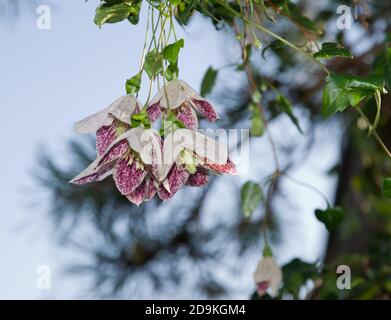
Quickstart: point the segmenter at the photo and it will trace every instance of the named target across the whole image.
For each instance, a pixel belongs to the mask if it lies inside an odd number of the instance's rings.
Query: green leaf
[[[322,106],[322,112],[324,116],[328,116],[334,113],[343,111],[350,106],[356,106],[363,100],[372,97],[376,91],[384,91],[384,81],[382,76],[374,75],[367,77],[360,77],[347,74],[339,74],[331,73],[326,79],[327,83],[323,91]]]
[[[209,67],[204,76],[204,77],[202,81],[201,88],[200,92],[201,96],[205,97],[207,95],[211,92],[214,86],[218,72],[218,71],[214,69],[211,67]]]
[[[335,208],[327,208],[326,210],[316,209],[315,211],[315,215],[318,220],[322,222],[329,231],[331,231],[335,230],[342,220],[345,214],[342,208],[337,207]]]
[[[390,179],[389,177],[384,179],[383,184],[382,191],[383,189],[383,195],[386,197],[391,198],[391,177]]]
[[[139,127],[141,126],[146,128],[150,128],[151,126],[151,124],[146,109],[142,109],[140,112],[131,116],[131,124],[133,128]]]
[[[243,186],[241,190],[241,208],[243,213],[246,218],[250,218],[255,209],[257,208],[260,203],[263,199],[263,193],[260,185],[254,182],[250,181],[247,181]]]
[[[170,64],[165,71],[165,77],[167,80],[168,81],[172,81],[170,80],[176,79],[178,78],[179,70],[177,63],[173,64]]]
[[[264,133],[264,124],[262,119],[260,110],[256,105],[252,103],[249,107],[252,112],[252,115],[250,133],[251,135],[259,137],[263,135]]]
[[[163,67],[163,58],[161,53],[160,53],[156,51],[158,50],[154,49],[148,53],[145,57],[144,68],[145,71],[148,75],[150,79],[151,79],[162,71]]]
[[[284,293],[288,293],[292,294],[295,299],[299,298],[300,289],[305,285],[308,280],[314,280],[319,277],[318,269],[315,263],[307,263],[297,258],[296,258],[291,261],[282,267],[283,277],[284,281],[282,290]]]
[[[127,94],[133,95],[139,91],[141,86],[141,84],[142,72],[139,72],[138,74],[131,78],[126,81],[126,90]]]
[[[117,2],[105,2],[97,7],[95,16],[94,20],[95,24],[101,27],[106,23],[115,23],[133,17],[138,17],[140,10],[141,4],[141,0],[135,1],[124,1],[119,3]]]
[[[286,113],[292,122],[296,127],[299,131],[299,132],[303,134],[303,132],[301,128],[298,120],[296,116],[294,115],[292,105],[288,99],[283,95],[280,93],[278,93],[276,99],[276,104],[281,108],[282,112]]]
[[[334,57],[338,57],[353,58],[353,57],[352,53],[341,45],[337,44],[338,43],[325,42],[324,44],[323,42],[321,49],[313,55],[316,58],[329,59]]]
[[[185,40],[181,39],[169,45],[168,44],[165,48],[164,47],[162,52],[163,54],[163,58],[168,61],[172,64],[176,64],[178,60],[178,57],[180,49],[184,47],[184,41]]]

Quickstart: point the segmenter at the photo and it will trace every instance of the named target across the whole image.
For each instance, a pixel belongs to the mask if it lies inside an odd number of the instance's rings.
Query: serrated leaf
[[[280,93],[278,93],[276,99],[276,104],[281,108],[282,112],[286,113],[292,122],[296,127],[298,129],[300,133],[303,133],[298,120],[296,116],[294,115],[293,110],[292,104],[290,102],[285,96]]]
[[[216,79],[218,72],[217,70],[213,69],[213,67],[209,67],[205,74],[203,79],[202,81],[201,88],[200,92],[201,96],[205,97],[207,95],[211,92],[215,84]]]
[[[127,94],[133,95],[139,91],[141,86],[142,72],[139,72],[138,74],[131,78],[126,81],[126,90]]]
[[[315,215],[318,220],[322,222],[329,231],[334,231],[343,219],[344,215],[344,210],[338,207],[337,207],[335,208],[327,208],[326,210],[316,209],[315,211]]]
[[[254,182],[250,181],[247,181],[243,186],[241,190],[241,208],[243,213],[246,218],[250,218],[255,209],[258,207],[263,198],[263,194],[262,189],[260,185]]]
[[[385,178],[383,182],[382,191],[383,189],[383,195],[386,197],[391,198],[391,178]]]
[[[151,79],[162,71],[163,65],[163,58],[161,53],[160,53],[156,51],[158,50],[154,49],[145,55],[144,70],[148,75],[150,79]]]
[[[163,57],[164,59],[168,61],[172,64],[176,64],[178,60],[178,57],[180,49],[184,47],[184,41],[185,40],[181,39],[177,41],[164,47],[162,51]]]
[[[336,57],[353,58],[353,56],[351,52],[340,44],[330,42],[326,42],[324,43],[323,43],[320,50],[312,55],[316,58],[321,59],[328,59]]]

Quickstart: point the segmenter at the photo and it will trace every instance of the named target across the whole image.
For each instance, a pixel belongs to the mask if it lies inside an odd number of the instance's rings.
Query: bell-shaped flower
[[[262,297],[270,288],[270,295],[273,297],[277,296],[280,286],[282,282],[282,272],[280,268],[276,263],[271,256],[265,256],[258,264],[256,270],[254,273],[254,280],[256,284],[258,296]]]
[[[130,128],[130,119],[132,115],[139,112],[140,108],[140,104],[134,96],[126,95],[114,101],[111,105],[97,113],[90,116],[74,124],[74,130],[79,133],[91,133],[96,132],[96,147],[98,155],[102,155],[110,144],[119,136]]]
[[[148,115],[151,122],[155,121],[160,117],[162,113],[166,113],[171,110],[181,122],[182,121],[185,126],[190,129],[198,129],[198,118],[196,112],[200,113],[202,115],[208,120],[212,122],[218,119],[218,116],[211,104],[194,91],[191,87],[181,80],[171,80],[165,84],[151,101],[147,109]]]
[[[162,183],[159,187],[158,194],[162,200],[167,200],[173,197],[176,192],[185,184],[193,186],[202,186],[208,182],[208,170],[218,174],[236,174],[236,169],[234,164],[228,157],[228,146],[194,130],[186,129],[179,129],[167,135],[164,141],[163,156],[163,163],[159,168],[157,176]]]
[[[102,180],[112,174],[116,185],[121,194],[125,195],[130,201],[138,205],[144,201],[150,200],[158,190],[158,181],[156,177],[158,170],[158,163],[160,163],[162,142],[159,134],[153,130],[139,127],[129,130],[117,138],[107,147],[105,152],[97,157],[95,161],[86,169],[69,182],[76,184],[83,184]]]

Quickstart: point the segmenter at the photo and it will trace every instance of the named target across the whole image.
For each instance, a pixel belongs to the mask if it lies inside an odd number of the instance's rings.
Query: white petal
[[[205,159],[209,162],[219,164],[225,164],[228,159],[228,146],[194,130],[186,129],[178,129],[166,137],[164,141],[163,156],[163,162],[158,174],[158,179],[163,182],[173,164],[177,159],[182,150],[185,149],[192,151],[200,158]]]
[[[95,114],[75,123],[74,126],[74,131],[81,133],[87,133],[96,132],[100,127],[105,126],[111,125],[113,121],[112,115],[119,120],[126,123],[130,123],[130,118],[132,114],[136,112],[140,104],[134,96],[128,95],[121,97],[115,101],[108,107]]]
[[[171,80],[165,84],[151,101],[148,105],[152,105],[160,101],[160,107],[167,109],[175,109],[179,107],[188,99],[192,98],[199,99],[204,99],[198,95],[196,91],[191,88],[188,84],[181,80]]]
[[[279,266],[275,262],[272,257],[264,257],[258,264],[255,272],[254,273],[254,279],[255,283],[260,283],[265,281],[269,282],[270,287],[272,296],[277,296],[279,288],[282,282],[282,272]]]

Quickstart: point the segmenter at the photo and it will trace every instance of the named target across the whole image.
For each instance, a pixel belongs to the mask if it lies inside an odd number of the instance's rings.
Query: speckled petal
[[[216,112],[212,106],[208,101],[204,100],[197,99],[193,98],[192,101],[194,106],[196,110],[202,114],[207,120],[213,122],[219,118]]]
[[[151,177],[150,176],[147,182],[147,186],[145,198],[146,201],[151,200],[154,196],[158,190],[157,189],[157,185],[155,183],[154,179]]]
[[[114,140],[115,140],[116,136],[117,125],[117,121],[113,121],[113,123],[109,126],[104,126],[99,129],[96,133],[96,148],[98,155],[102,155]]]
[[[145,180],[130,194],[126,196],[129,201],[137,205],[138,206],[144,201],[147,187],[147,179],[143,179]]]
[[[112,174],[112,167],[108,166],[104,166],[97,168],[96,165],[96,161],[95,161],[88,167],[82,172],[71,180],[70,183],[78,185],[81,185],[89,183],[103,180],[111,174]]]
[[[175,164],[174,164],[169,173],[167,177],[170,191],[169,193],[163,185],[160,185],[158,192],[159,197],[163,200],[167,200],[173,197],[176,192],[186,183],[188,179],[190,174],[189,173],[184,167],[185,166],[179,166]]]
[[[190,175],[188,180],[186,183],[186,185],[197,187],[200,187],[208,183],[209,178],[208,175],[207,171],[205,169],[198,167],[196,173]]]
[[[149,106],[148,105],[147,111],[149,118],[151,122],[154,122],[160,117],[162,112],[161,109],[159,102],[153,104]]]
[[[229,159],[228,160],[226,164],[221,164],[205,163],[202,165],[203,167],[212,171],[219,174],[227,174],[236,175],[237,173],[236,167],[233,162]]]
[[[117,187],[121,194],[126,195],[130,194],[141,184],[144,179],[147,172],[141,169],[137,169],[136,165],[136,161],[132,161],[130,165],[128,159],[121,159],[117,161],[114,169],[113,176],[115,182]]]
[[[113,145],[103,156],[97,164],[101,166],[109,163],[120,158],[125,152],[129,150],[129,145],[126,139],[123,140]]]
[[[183,122],[183,123],[187,128],[192,129],[194,130],[198,128],[198,118],[196,113],[192,107],[187,103],[184,103],[181,107],[177,109],[177,115],[176,115],[179,120]]]

